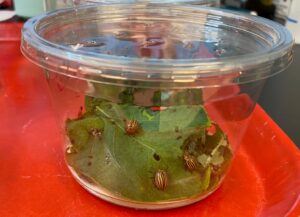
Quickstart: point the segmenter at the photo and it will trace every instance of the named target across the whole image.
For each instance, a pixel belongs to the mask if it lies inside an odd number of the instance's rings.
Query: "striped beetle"
[[[158,172],[157,170],[154,176],[154,183],[155,187],[159,190],[165,190],[167,188],[168,184],[168,176],[166,171],[164,170],[159,169]]]
[[[188,170],[192,171],[197,169],[198,165],[197,159],[192,155],[188,153],[184,153],[183,157],[185,165]]]

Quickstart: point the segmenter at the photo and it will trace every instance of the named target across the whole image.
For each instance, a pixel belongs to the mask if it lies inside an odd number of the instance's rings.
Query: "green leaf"
[[[164,199],[170,199],[176,197],[180,198],[189,195],[195,194],[201,190],[201,181],[198,174],[192,174],[185,169],[183,162],[181,158],[182,154],[181,146],[184,139],[198,130],[196,127],[205,126],[209,121],[205,112],[201,111],[202,107],[195,108],[184,106],[169,109],[159,112],[153,112],[150,110],[146,110],[136,106],[120,105],[109,103],[103,103],[97,109],[106,120],[104,132],[104,138],[112,156],[115,161],[126,173],[131,182],[140,184],[131,186],[131,193],[123,196],[146,201],[152,201]],[[174,180],[170,179],[168,188],[164,192],[158,191],[153,183],[153,176],[158,169],[165,169]],[[126,135],[124,129],[124,119],[133,119],[138,121],[144,131],[135,137]],[[175,127],[171,125],[174,121],[181,130],[176,134]],[[159,156],[159,162],[155,159],[154,155]],[[199,117],[197,122],[193,119]],[[112,119],[116,125],[111,124]],[[185,117],[179,116],[185,113]],[[191,185],[195,186],[192,188],[188,187]],[[180,134],[181,139],[177,139]],[[148,115],[144,115],[146,111]],[[201,117],[198,115],[206,115]]]
[[[127,88],[119,94],[119,98],[121,103],[124,104],[133,104],[134,102],[134,89],[132,88]]]
[[[220,178],[212,173],[210,164],[214,162],[214,155],[218,154],[224,157],[223,165],[231,159],[231,153],[225,144],[220,142],[224,135],[219,127],[215,136],[207,136],[206,144],[194,143],[192,149],[198,157],[203,155],[208,156],[204,161],[203,170],[190,172],[186,168],[183,158],[184,150],[183,145],[189,138],[199,138],[210,124],[210,120],[202,106],[188,105],[170,106],[162,111],[153,111],[149,108],[126,104],[118,104],[87,97],[86,108],[87,113],[82,118],[67,122],[67,132],[73,144],[84,144],[84,148],[79,149],[77,153],[67,155],[67,160],[69,164],[83,179],[104,190],[112,192],[115,196],[140,201],[156,201],[182,199],[201,194],[212,186]],[[168,175],[168,184],[166,190],[157,190],[153,179],[157,170],[165,170]],[[126,120],[137,120],[141,128],[138,134],[133,136],[127,135],[125,131]],[[89,132],[95,128],[103,130],[101,138],[91,136]],[[198,143],[202,139],[197,139]]]
[[[88,116],[82,119],[70,120],[67,121],[67,130],[70,131],[75,130],[78,128],[82,128],[86,130],[87,131],[94,128],[95,129],[97,129],[102,130],[104,127],[104,123],[102,119],[96,116]]]
[[[120,194],[120,188],[123,195],[131,195],[130,188],[127,186],[133,186],[134,183],[127,177],[128,175],[114,160],[109,151],[103,142],[103,139],[92,137],[90,137],[86,144],[86,148],[81,150],[75,154],[67,154],[66,158],[73,170],[75,170],[79,177],[83,179],[93,185],[100,187],[105,188],[104,191],[110,191],[116,194]]]
[[[86,96],[85,99],[85,108],[87,113],[94,113],[96,108],[96,105],[97,107],[100,103],[101,105],[102,100],[100,100],[100,99],[88,96]]]
[[[207,167],[204,173],[203,177],[202,186],[203,190],[207,190],[210,184],[211,176],[211,167],[209,167],[211,166]]]
[[[205,154],[202,154],[197,157],[197,161],[205,168],[209,165],[208,164],[210,156]]]
[[[92,84],[94,89],[93,95],[100,96],[101,96],[101,98],[109,101],[117,103],[122,102],[122,98],[120,96],[127,88],[121,86],[105,84],[98,83],[94,83]]]
[[[70,140],[73,146],[77,151],[81,149],[86,146],[86,142],[87,143],[90,136],[90,130],[93,129],[103,130],[104,126],[104,123],[102,119],[98,117],[94,116],[90,116],[83,119],[72,120],[68,120],[66,125],[66,129]]]
[[[68,130],[68,135],[70,140],[72,144],[72,148],[73,148],[77,151],[85,147],[90,135],[89,134],[85,128],[79,125],[78,126],[72,129]]]
[[[156,106],[167,106],[188,105],[200,105],[203,103],[202,98],[202,93],[201,89],[188,89],[186,90],[174,90],[168,91],[158,90],[154,92],[152,99],[153,104]]]
[[[117,85],[111,85],[98,83],[96,84],[91,84],[91,94],[95,96],[101,96],[102,99],[112,102],[117,103],[138,105],[147,106],[167,106],[190,105],[199,105],[203,104],[202,90],[195,88],[180,90],[181,89],[165,90],[159,90],[148,88],[141,88],[125,87]],[[133,82],[132,84],[137,84],[137,82]]]
[[[114,119],[120,126],[124,126],[124,120],[128,119],[132,119],[137,120],[144,131],[175,132],[177,128],[180,131],[189,128],[201,127],[204,128],[210,125],[210,121],[203,107],[201,106],[187,106],[183,105],[179,106],[171,106],[166,109],[162,111],[158,111],[154,112],[146,108],[142,108],[138,106],[130,105],[120,105],[108,102],[104,102],[96,108],[100,115],[102,114],[103,117]]]
[[[222,154],[221,156],[221,153],[218,151],[219,152],[215,152],[217,153],[213,155],[211,159],[211,163],[214,165],[220,165],[224,162],[224,158]]]

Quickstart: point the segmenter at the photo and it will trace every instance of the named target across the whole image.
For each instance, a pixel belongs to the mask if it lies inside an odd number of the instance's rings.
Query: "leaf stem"
[[[222,136],[221,140],[218,144],[212,151],[210,155],[207,159],[205,163],[205,165],[209,165],[207,164],[210,163],[212,159],[212,157],[216,152],[219,148],[219,147],[223,146],[224,137]]]

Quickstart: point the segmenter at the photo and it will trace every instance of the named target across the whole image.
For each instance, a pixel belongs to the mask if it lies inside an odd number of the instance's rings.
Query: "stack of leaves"
[[[66,153],[68,163],[80,178],[102,191],[113,193],[115,197],[120,197],[138,201],[155,201],[184,199],[193,196],[200,195],[215,188],[229,165],[232,155],[227,138],[219,127],[210,120],[202,105],[172,105],[160,110],[154,110],[150,107],[140,106],[128,103],[116,103],[91,97],[86,97],[85,113],[77,119],[67,121],[66,128],[70,143]],[[134,121],[138,124],[135,133],[127,133],[128,121]],[[207,134],[207,129],[213,125],[216,131],[212,134]],[[158,177],[161,173],[165,176]]]

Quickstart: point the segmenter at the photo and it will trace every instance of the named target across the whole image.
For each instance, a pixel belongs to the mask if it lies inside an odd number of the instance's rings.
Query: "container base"
[[[204,199],[216,191],[220,186],[223,181],[223,177],[220,181],[215,187],[215,188],[208,192],[204,195],[203,194],[186,199],[174,200],[155,202],[140,202],[128,199],[123,197],[119,197],[105,189],[87,182],[78,175],[78,174],[72,167],[68,166],[69,169],[73,176],[80,185],[89,192],[95,196],[104,200],[111,203],[125,207],[144,210],[163,210],[182,207],[185,206],[190,205]]]

